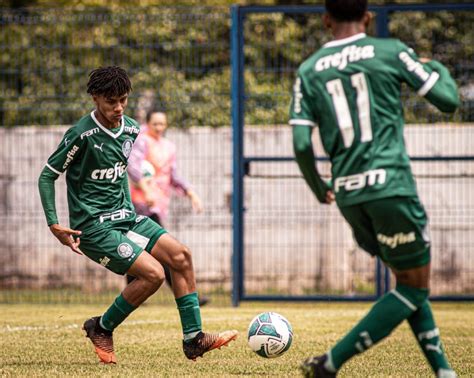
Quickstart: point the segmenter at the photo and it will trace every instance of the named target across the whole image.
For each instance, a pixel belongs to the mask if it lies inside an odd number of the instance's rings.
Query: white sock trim
[[[417,311],[417,307],[395,289],[389,291],[395,296],[410,309],[413,311]]]
[[[100,327],[106,330],[111,331],[111,330],[104,326],[103,323],[103,317],[100,317],[99,323]]]
[[[187,333],[189,334],[184,334],[183,337],[184,341],[187,341],[192,339],[197,336],[197,334],[201,331],[195,331],[197,332]]]
[[[336,373],[337,371],[337,370],[334,365],[332,356],[331,351],[328,351],[326,354],[327,358],[324,364],[325,369],[330,372],[332,373]]]
[[[453,370],[440,368],[437,373],[437,377],[440,378],[457,378],[457,376],[455,372]]]

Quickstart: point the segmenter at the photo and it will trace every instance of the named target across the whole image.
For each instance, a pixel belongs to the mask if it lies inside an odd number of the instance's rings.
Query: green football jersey
[[[129,157],[135,140],[139,133],[139,125],[134,119],[123,116],[120,127],[109,129],[99,123],[93,112],[79,120],[77,124],[68,129],[55,152],[49,157],[46,167],[58,175],[66,171],[66,178],[70,225],[73,229],[77,229],[105,227],[113,221],[132,219],[136,216],[130,197],[128,185],[128,179],[126,171]]]
[[[452,111],[456,108],[457,94],[456,86],[445,67],[438,62],[421,63],[415,53],[399,40],[371,38],[362,33],[348,38],[333,41],[326,44],[301,65],[293,89],[293,98],[290,110],[290,126],[318,126],[323,146],[332,163],[332,184],[338,206],[346,206],[381,198],[397,196],[415,196],[417,192],[405,146],[403,134],[404,123],[403,110],[400,98],[401,84],[405,83],[443,110]],[[450,91],[450,102],[437,94],[439,90]],[[432,93],[434,85],[445,85]]]

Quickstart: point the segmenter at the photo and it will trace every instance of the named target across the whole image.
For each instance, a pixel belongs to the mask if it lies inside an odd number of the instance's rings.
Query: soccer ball
[[[265,312],[256,316],[250,323],[248,330],[248,344],[252,350],[260,356],[266,358],[274,358],[280,356],[290,348],[293,336],[293,331],[291,326],[287,319],[278,313],[272,312]]]

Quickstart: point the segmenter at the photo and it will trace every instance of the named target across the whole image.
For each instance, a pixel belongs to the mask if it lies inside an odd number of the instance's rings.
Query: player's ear
[[[98,100],[97,97],[99,96],[95,95],[92,95],[92,98],[95,104],[97,105],[98,104]]]
[[[325,12],[326,13],[323,13],[322,19],[324,27],[328,29],[331,29],[331,25],[332,25],[331,21],[331,17],[330,17],[329,13]]]
[[[371,23],[374,17],[372,12],[366,11],[363,17],[363,23],[365,28],[367,29]]]

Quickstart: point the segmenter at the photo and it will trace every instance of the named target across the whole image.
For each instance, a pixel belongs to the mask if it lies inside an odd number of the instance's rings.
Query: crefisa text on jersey
[[[90,177],[94,180],[111,180],[111,183],[114,183],[119,177],[123,177],[127,168],[127,166],[122,162],[116,162],[113,168],[109,168],[97,169],[93,170]]]

